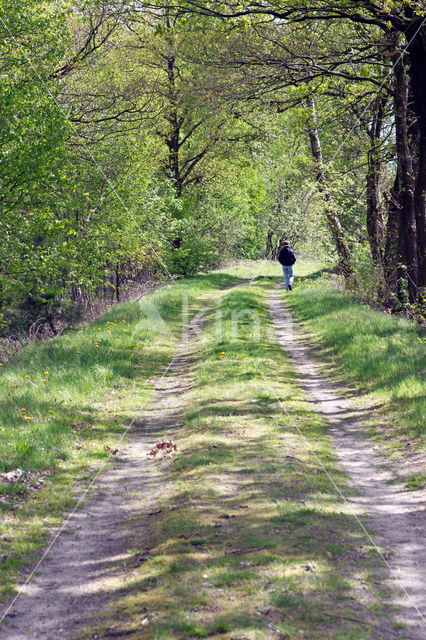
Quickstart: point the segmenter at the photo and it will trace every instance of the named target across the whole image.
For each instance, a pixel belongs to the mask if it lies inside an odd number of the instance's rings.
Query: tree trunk
[[[118,263],[115,268],[115,286],[116,302],[120,302],[121,295],[121,291],[120,287],[121,283],[120,266]]]
[[[384,222],[380,196],[381,190],[382,166],[380,155],[380,147],[382,130],[386,100],[384,96],[380,94],[374,104],[374,111],[372,123],[368,133],[370,138],[370,148],[368,154],[367,187],[367,228],[372,258],[375,264],[382,270],[383,258],[384,228]]]
[[[49,317],[47,320],[48,323],[53,335],[55,336],[58,335],[58,331],[55,325],[52,317]]]
[[[176,60],[174,55],[170,54],[167,58],[168,90],[168,97],[170,108],[168,119],[171,126],[170,134],[166,140],[166,143],[169,149],[169,170],[175,185],[176,193],[179,198],[182,196],[183,186],[180,164],[180,146],[181,124],[178,112],[176,84],[175,67]],[[169,45],[172,46],[172,41]]]
[[[388,215],[386,227],[386,236],[383,260],[384,266],[384,277],[387,288],[386,301],[389,306],[394,306],[394,300],[392,300],[392,294],[397,294],[397,275],[398,253],[398,243],[400,211],[399,192],[400,194],[400,181],[398,171],[394,183],[389,196],[387,211],[388,209]]]
[[[307,101],[310,114],[309,130],[308,130],[311,146],[312,154],[316,164],[316,178],[319,190],[322,194],[324,199],[325,205],[326,220],[334,241],[337,251],[339,259],[339,268],[347,281],[353,274],[353,270],[350,264],[350,252],[344,234],[339,217],[334,210],[330,195],[327,187],[327,183],[317,123],[317,118],[314,97],[310,95]]]
[[[169,172],[174,184],[177,198],[181,198],[183,191],[183,181],[180,163],[181,134],[182,120],[179,114],[178,97],[178,93],[176,83],[176,56],[174,52],[174,42],[170,30],[171,26],[168,15],[165,22],[168,33],[166,38],[169,48],[169,52],[166,59],[167,63],[167,94],[169,106],[169,111],[166,117],[170,125],[170,132],[168,136],[165,140],[169,150]],[[179,249],[182,244],[182,237],[179,235],[173,239],[171,244],[174,249]]]
[[[413,22],[410,28],[406,33],[408,43],[407,47],[409,52],[409,70],[411,82],[411,89],[414,102],[414,108],[418,121],[419,153],[415,185],[414,200],[415,217],[417,232],[418,285],[420,289],[420,296],[425,299],[426,277],[426,72],[426,27],[420,18]]]
[[[269,259],[273,259],[273,243],[272,245],[273,231],[269,230],[267,234],[266,240],[265,253],[265,258]]]
[[[399,237],[398,248],[399,258],[406,269],[399,271],[399,278],[408,277],[408,292],[410,302],[415,302],[417,298],[418,286],[418,267],[416,221],[414,191],[413,163],[408,131],[408,100],[409,86],[404,61],[404,56],[399,55],[392,58],[394,74],[394,104],[396,143],[400,190],[399,194],[400,206]]]

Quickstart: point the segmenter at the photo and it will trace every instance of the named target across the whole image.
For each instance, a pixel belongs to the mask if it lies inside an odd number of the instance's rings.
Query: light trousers
[[[294,276],[293,267],[292,265],[288,266],[283,265],[282,268],[283,268],[283,272],[285,284],[287,289],[288,289],[289,285],[292,286],[293,284]]]

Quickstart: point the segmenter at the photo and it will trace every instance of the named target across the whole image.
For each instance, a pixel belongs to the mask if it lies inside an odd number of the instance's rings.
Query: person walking
[[[293,286],[294,274],[293,266],[296,261],[296,256],[294,251],[291,247],[289,242],[286,239],[282,244],[280,251],[278,255],[278,260],[282,266],[283,270],[284,280],[286,289],[291,291]]]

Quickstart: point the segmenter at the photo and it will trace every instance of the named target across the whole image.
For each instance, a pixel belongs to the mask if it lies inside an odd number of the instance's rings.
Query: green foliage
[[[353,282],[352,287],[356,293],[362,297],[362,299],[372,303],[382,302],[378,297],[378,293],[385,285],[383,281],[383,275],[381,269],[372,259],[370,249],[367,243],[354,243],[352,249],[351,262],[354,272]]]
[[[251,17],[230,23],[199,15],[178,16],[162,11],[104,6],[93,0],[81,3],[16,0],[0,6],[1,63],[0,196],[2,244],[0,248],[0,330],[6,335],[13,327],[23,332],[41,323],[68,321],[101,296],[118,296],[120,287],[147,272],[193,275],[231,258],[274,258],[281,239],[287,236],[299,252],[336,257],[325,221],[324,195],[319,188],[307,130],[312,122],[306,104],[306,95],[315,89],[320,135],[326,169],[328,205],[340,219],[361,289],[372,299],[377,275],[369,265],[363,192],[369,138],[356,115],[357,108],[369,113],[370,96],[361,81],[348,84],[337,78],[323,78],[321,88],[307,82],[287,82],[285,45],[297,37],[301,50],[319,57],[327,53],[327,42],[319,37],[314,48],[308,36],[291,25],[268,24],[253,30]],[[334,23],[330,26],[340,48],[354,33],[347,24],[339,33]],[[371,72],[370,64],[358,64],[360,78]],[[392,141],[383,145],[383,153],[392,154]],[[383,177],[384,186],[391,187],[392,174]],[[318,37],[322,33],[320,24],[314,24]]]
[[[1,363],[2,386],[0,391],[2,410],[0,417],[0,473],[21,470],[23,476],[13,483],[0,476],[0,534],[2,541],[3,562],[0,571],[0,600],[16,579],[14,568],[17,564],[28,564],[30,555],[45,539],[47,527],[55,521],[57,525],[64,512],[74,502],[73,487],[78,475],[108,457],[108,446],[115,444],[149,397],[152,377],[159,375],[173,356],[173,351],[181,333],[183,312],[199,309],[200,301],[235,280],[235,276],[217,273],[164,286],[138,301],[115,305],[90,325],[50,340],[26,345],[10,364]],[[118,400],[120,404],[120,415],[116,414]],[[30,494],[31,500],[23,501]]]
[[[10,2],[0,7],[0,76],[2,87],[0,106],[2,117],[0,131],[0,205],[1,209],[0,230],[2,241],[0,252],[0,308],[17,298],[21,299],[34,289],[39,290],[46,286],[46,275],[52,274],[56,281],[60,279],[61,261],[68,259],[66,244],[67,231],[53,209],[52,191],[61,179],[64,140],[67,133],[66,117],[56,101],[57,89],[51,81],[50,76],[55,64],[63,56],[64,13],[59,5],[48,7],[44,2]]]
[[[170,249],[168,250],[167,263],[168,269],[173,273],[181,275],[193,275],[201,271],[205,271],[211,266],[220,262],[220,258],[218,248],[212,245],[212,238],[208,235],[203,235],[203,221],[190,218],[184,220],[172,221],[170,228]],[[173,248],[173,242],[179,243],[179,246]]]
[[[189,303],[215,282],[221,283],[221,276],[207,277],[174,285],[173,289],[163,288],[138,302],[117,305],[85,329],[62,336],[41,344],[35,343],[24,348],[13,364],[1,365],[4,395],[3,410],[0,421],[0,430],[3,435],[3,446],[0,456],[0,470],[5,471],[19,467],[29,470],[50,467],[63,452],[68,452],[74,438],[73,425],[85,416],[89,419],[93,412],[92,403],[101,391],[112,386],[117,387],[138,377],[145,378],[156,364],[151,359],[140,361],[141,350],[148,348],[155,341],[167,348],[179,326],[184,296],[188,297]],[[169,356],[158,353],[159,363]],[[133,356],[123,355],[127,349]],[[165,321],[171,324],[166,328]]]

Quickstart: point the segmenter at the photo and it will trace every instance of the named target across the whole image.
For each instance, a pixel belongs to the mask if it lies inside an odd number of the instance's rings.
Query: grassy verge
[[[426,439],[426,338],[424,329],[405,319],[391,316],[362,304],[350,295],[337,289],[331,278],[318,270],[302,276],[291,295],[286,295],[286,299],[297,316],[303,321],[304,325],[320,341],[319,355],[331,365],[331,372],[349,382],[354,383],[359,390],[358,399],[372,405],[380,405],[372,420],[376,435],[386,441],[388,448],[396,454],[407,446],[410,439],[416,441],[417,446],[425,446]]]
[[[169,473],[163,502],[153,538],[140,544],[151,549],[141,566],[131,572],[124,587],[111,594],[111,609],[100,629],[91,629],[90,637],[108,638],[108,618],[114,621],[114,634],[142,640],[187,640],[195,638],[265,640],[279,638],[327,640],[363,640],[390,637],[392,623],[383,623],[384,608],[373,589],[381,566],[345,502],[338,498],[333,482],[346,494],[346,480],[337,469],[322,417],[313,411],[297,384],[292,367],[268,332],[267,297],[276,279],[266,277],[222,295],[200,339],[194,371],[194,388],[185,395],[188,407],[178,439],[180,453],[170,462],[152,462],[164,467],[162,477]]]
[[[215,273],[166,286],[136,302],[130,302],[115,306],[89,326],[48,341],[27,346],[12,363],[1,366],[0,461],[0,563],[0,594],[8,594],[12,589],[20,566],[32,559],[32,553],[45,541],[49,531],[60,523],[61,519],[93,476],[93,472],[110,454],[108,447],[114,444],[146,402],[151,392],[151,378],[159,373],[172,357],[174,347],[181,333],[182,308],[199,308],[200,301],[236,278],[223,273]]]

